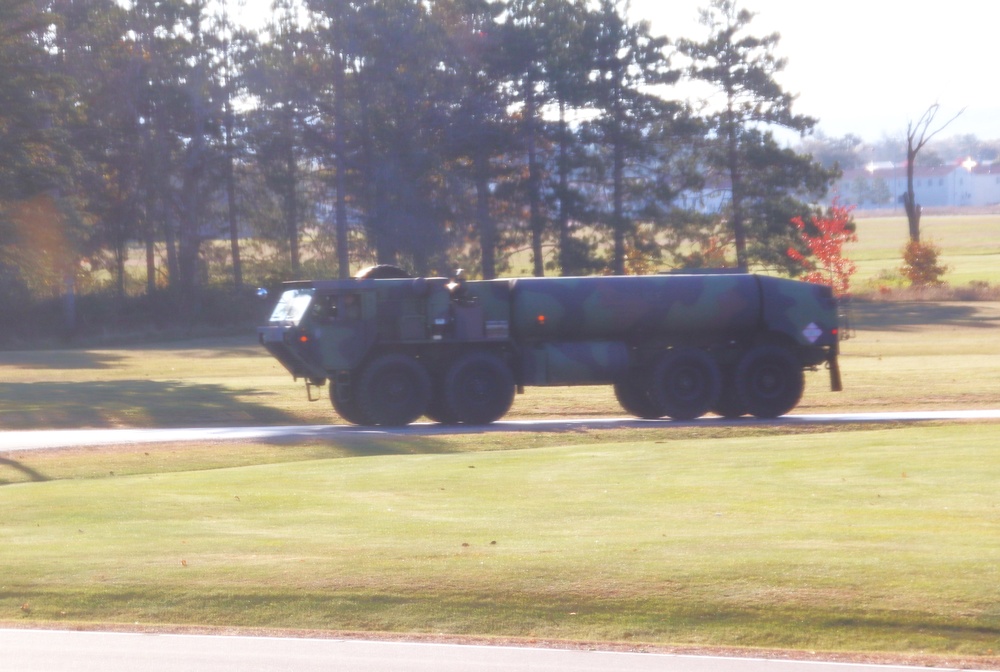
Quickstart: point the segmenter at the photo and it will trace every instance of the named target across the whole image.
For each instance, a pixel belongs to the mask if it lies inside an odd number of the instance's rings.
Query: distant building
[[[917,167],[914,172],[914,190],[917,203],[924,207],[980,207],[1000,204],[1000,164],[979,164],[969,159],[948,166],[926,167]],[[907,188],[906,167],[881,164],[873,164],[864,169],[846,170],[830,191],[830,199],[837,196],[842,205],[856,205],[859,210],[902,207],[902,200]]]

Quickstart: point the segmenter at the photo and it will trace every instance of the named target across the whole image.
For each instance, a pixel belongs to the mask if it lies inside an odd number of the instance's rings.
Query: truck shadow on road
[[[3,352],[2,357],[3,366],[18,369],[33,369],[42,370],[49,369],[72,370],[104,370],[113,369],[123,361],[123,357],[110,352],[99,352],[83,350],[26,350]]]
[[[264,424],[282,424],[300,422],[296,417],[266,403],[272,393],[255,389],[235,389],[215,384],[192,384],[175,381],[118,380],[114,381],[13,383],[0,383],[0,426],[8,430],[48,428],[177,427]],[[261,403],[245,401],[248,397],[261,399]]]
[[[931,325],[971,328],[1000,328],[1000,307],[997,303],[987,302],[977,303],[897,301],[899,302],[854,301],[844,306],[845,313],[849,318],[850,328],[859,331],[906,331],[916,327]]]

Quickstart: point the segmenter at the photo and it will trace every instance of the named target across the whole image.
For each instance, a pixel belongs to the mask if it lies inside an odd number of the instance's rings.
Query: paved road
[[[733,420],[710,417],[687,422],[667,420],[639,420],[632,418],[604,418],[527,421],[500,421],[488,426],[462,426],[419,423],[404,428],[386,429],[345,425],[144,429],[95,429],[0,431],[0,451],[8,451],[105,445],[190,441],[233,440],[264,440],[280,438],[332,438],[345,432],[358,433],[404,433],[423,435],[517,431],[556,431],[585,427],[660,427],[725,425],[855,423],[917,422],[937,420],[971,420],[1000,419],[1000,410],[930,411],[793,415],[765,421],[748,418]]]
[[[15,672],[419,672],[823,672],[908,672],[946,669],[734,658],[437,644],[316,639],[260,638],[229,636],[174,635],[30,630],[0,630],[0,669]]]

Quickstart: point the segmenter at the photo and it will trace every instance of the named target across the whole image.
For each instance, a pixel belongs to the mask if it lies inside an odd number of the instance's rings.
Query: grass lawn
[[[943,215],[925,214],[921,220],[921,241],[934,243],[941,251],[940,261],[950,269],[941,279],[952,286],[964,286],[973,281],[1000,283],[1000,214],[988,215]],[[844,254],[857,263],[858,272],[852,286],[860,288],[880,277],[898,276],[898,270],[902,263],[902,250],[909,236],[905,214],[895,216],[875,217],[856,217],[859,242],[845,246]]]
[[[380,454],[364,454],[364,445],[299,445],[265,463],[247,463],[238,446],[216,446],[236,466],[222,467],[196,448],[138,448],[18,456],[23,478],[0,489],[0,534],[5,566],[0,585],[0,618],[22,622],[180,624],[459,634],[679,644],[990,655],[1000,636],[1000,465],[996,451],[997,424],[859,429],[782,434],[764,430],[703,436],[692,430],[491,437],[492,446],[457,437],[400,437],[385,440]]]

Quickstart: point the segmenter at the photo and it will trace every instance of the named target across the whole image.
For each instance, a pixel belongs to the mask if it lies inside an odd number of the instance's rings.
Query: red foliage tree
[[[802,242],[808,250],[808,255],[794,248],[789,248],[787,254],[793,260],[800,263],[806,271],[802,279],[809,282],[831,285],[837,297],[849,294],[850,279],[857,269],[855,264],[843,255],[843,244],[857,241],[856,227],[851,214],[855,206],[842,206],[835,200],[823,216],[811,216],[809,225],[800,217],[792,218],[792,223],[799,231]]]

